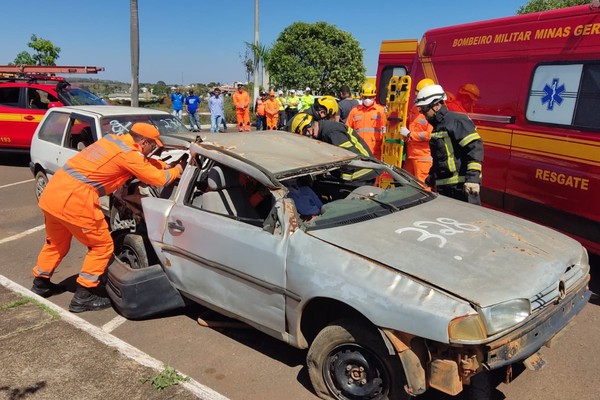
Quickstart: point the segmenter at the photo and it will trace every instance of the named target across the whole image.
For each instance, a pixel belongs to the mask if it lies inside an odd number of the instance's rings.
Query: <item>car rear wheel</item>
[[[150,265],[149,260],[149,253],[152,251],[147,244],[142,236],[138,234],[126,234],[123,238],[122,243],[119,244],[119,248],[116,254],[119,259],[128,265],[131,269],[139,269],[148,267]]]
[[[40,197],[48,182],[48,179],[46,175],[43,171],[38,171],[35,176],[35,196],[38,201]]]
[[[402,400],[410,398],[404,389],[405,382],[403,368],[397,355],[389,355],[381,337],[375,328],[349,320],[342,320],[324,328],[317,336],[310,347],[307,357],[307,364],[310,378],[317,395],[324,399],[348,400],[369,399],[379,399]]]

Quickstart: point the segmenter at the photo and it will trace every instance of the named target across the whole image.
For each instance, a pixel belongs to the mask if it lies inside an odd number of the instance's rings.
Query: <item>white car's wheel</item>
[[[322,329],[311,345],[307,357],[307,363],[310,379],[318,396],[324,399],[349,400],[360,399],[377,399],[404,400],[410,398],[405,389],[404,371],[397,355],[389,355],[381,337],[374,328],[351,320],[341,320]]]
[[[131,268],[136,269],[147,268],[149,265],[149,260],[148,249],[142,236],[137,234],[125,234],[122,244],[116,253],[117,257]]]
[[[48,179],[46,175],[43,171],[38,171],[35,176],[35,196],[38,201],[40,197],[48,182]]]

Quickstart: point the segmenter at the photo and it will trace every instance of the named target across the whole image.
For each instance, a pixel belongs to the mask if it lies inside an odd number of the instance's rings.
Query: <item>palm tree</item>
[[[131,72],[132,76],[131,93],[131,106],[135,107],[139,106],[139,31],[138,8],[138,0],[130,0],[130,40],[131,62]]]

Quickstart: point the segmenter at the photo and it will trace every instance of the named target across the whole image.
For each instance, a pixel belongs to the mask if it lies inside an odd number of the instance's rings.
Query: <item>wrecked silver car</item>
[[[449,199],[427,191],[407,173],[371,159],[363,159],[341,148],[294,134],[278,132],[217,135],[213,142],[192,143],[189,161],[177,187],[141,199],[144,217],[139,252],[148,251],[145,268],[117,261],[110,266],[107,289],[117,309],[127,318],[140,318],[183,305],[185,298],[242,321],[297,348],[307,348],[308,371],[316,393],[322,398],[345,399],[372,398],[404,399],[433,388],[455,396],[482,371],[506,368],[524,362],[533,369],[541,364],[537,352],[578,314],[588,301],[589,262],[586,251],[578,242],[553,230],[502,213]],[[385,190],[362,178],[374,171],[387,186]]]

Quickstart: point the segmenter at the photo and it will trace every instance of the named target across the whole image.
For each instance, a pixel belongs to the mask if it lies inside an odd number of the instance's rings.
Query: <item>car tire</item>
[[[124,235],[122,242],[119,243],[119,248],[115,253],[117,258],[127,264],[130,268],[135,269],[147,268],[149,266],[154,264],[155,258],[152,248],[142,235],[131,233]]]
[[[307,364],[310,379],[315,391],[320,398],[341,400],[371,398],[397,400],[403,400],[411,398],[404,389],[405,384],[404,371],[397,355],[390,355],[379,333],[375,327],[348,320],[341,320],[322,329],[312,343],[307,355]]]
[[[43,171],[38,171],[35,176],[35,188],[34,186],[36,200],[39,201],[39,197],[40,198],[43,191],[48,183],[48,179],[46,175]]]

